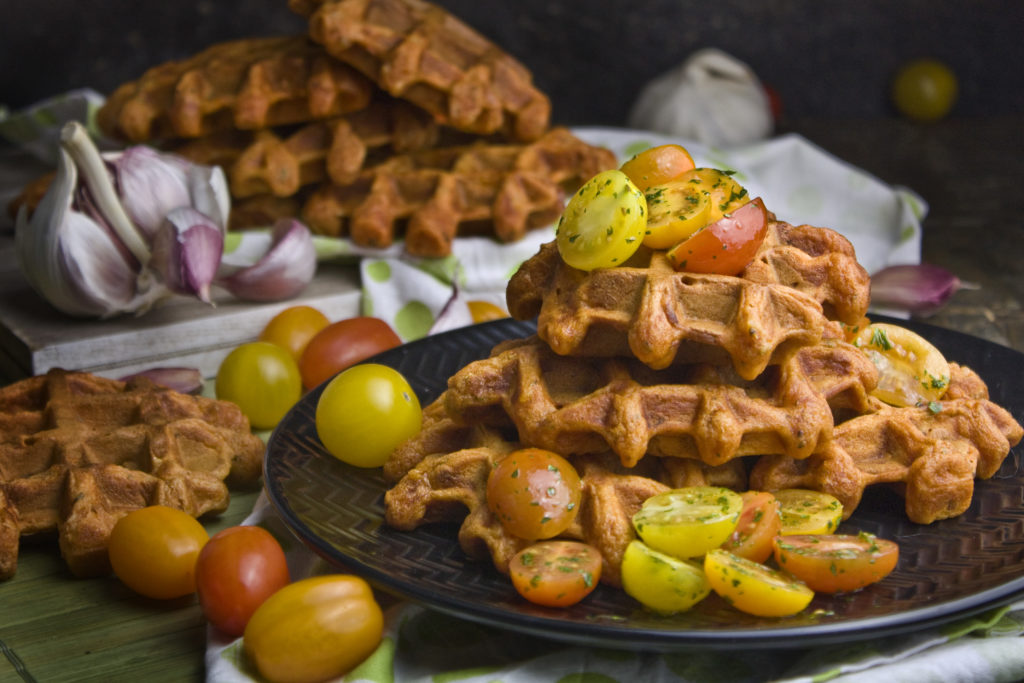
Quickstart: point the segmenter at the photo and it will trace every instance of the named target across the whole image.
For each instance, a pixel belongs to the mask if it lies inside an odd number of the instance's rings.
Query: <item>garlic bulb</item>
[[[176,156],[138,145],[116,153],[101,154],[81,124],[73,121],[62,128],[58,164],[54,180],[30,219],[24,206],[16,217],[16,251],[21,268],[31,287],[59,310],[75,316],[107,317],[122,313],[141,314],[168,296],[189,295],[209,303],[223,255],[223,246],[231,200],[222,169],[197,165]],[[300,267],[285,258],[269,249],[259,261],[262,277],[287,279],[288,286],[259,292],[254,298],[262,301],[294,297],[315,275],[315,258],[299,257]],[[246,299],[244,286],[234,294]]]
[[[772,132],[773,120],[767,95],[752,69],[737,59],[717,49],[705,49],[697,52],[676,68],[651,80],[642,90],[629,115],[629,124],[635,128],[679,136],[706,144],[727,146],[748,143],[767,137]]]

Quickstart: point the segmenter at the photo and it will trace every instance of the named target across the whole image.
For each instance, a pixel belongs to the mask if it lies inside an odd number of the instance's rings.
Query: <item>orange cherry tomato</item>
[[[303,384],[306,389],[313,389],[343,370],[369,357],[400,345],[401,339],[385,321],[372,317],[354,317],[333,323],[324,328],[310,340],[298,364]]]
[[[199,603],[208,622],[227,635],[240,636],[253,613],[269,596],[291,582],[285,555],[280,545],[271,533],[258,526],[237,526],[225,529],[212,537],[199,554],[196,565],[196,580]]]
[[[244,631],[243,642],[244,651],[263,677],[273,683],[281,682],[300,683],[328,680],[344,675],[372,654],[381,642],[383,629],[383,614],[368,584],[361,578],[351,575],[326,575],[303,579],[285,586],[264,601],[250,619]]]
[[[762,563],[773,555],[773,540],[780,532],[782,525],[779,502],[771,493],[760,491],[748,491],[740,494],[743,501],[743,506],[736,529],[721,547],[735,555],[756,562]]]
[[[599,552],[591,546],[577,541],[544,541],[528,547],[516,554],[510,562],[509,571],[515,589],[526,599],[536,604],[553,607],[565,607],[579,602],[595,589],[600,579],[602,566],[602,558]]]
[[[763,202],[758,198],[740,207],[730,214],[700,230],[667,252],[667,256],[677,270],[690,272],[726,275],[738,275],[750,263],[767,234],[768,218]]]
[[[567,460],[555,453],[538,448],[527,448],[510,453],[499,461],[489,474],[486,491],[488,506],[511,534],[529,540],[553,538],[564,531],[574,520],[578,510],[581,494],[580,478],[574,467]]]
[[[302,353],[312,337],[328,325],[330,321],[322,312],[311,306],[301,305],[287,308],[276,315],[270,320],[261,332],[258,339],[278,345],[290,352],[297,364],[300,360]]]
[[[793,535],[777,537],[774,542],[774,556],[779,567],[801,580],[812,590],[831,593],[857,590],[880,580],[889,574],[895,567],[898,560],[898,545],[892,541],[881,539],[865,532],[858,535]]]
[[[639,153],[624,163],[620,168],[641,191],[645,190],[654,185],[660,185],[672,180],[682,174],[696,167],[693,158],[685,148],[676,144],[667,144],[653,147]]]
[[[110,562],[116,576],[133,591],[147,597],[158,599],[178,598],[196,592],[195,568],[198,555],[209,539],[206,529],[194,518],[183,510],[157,505],[134,510],[118,520],[111,533],[108,548]]]
[[[474,323],[480,323],[509,317],[509,313],[497,305],[488,301],[476,300],[467,301],[467,305]]]

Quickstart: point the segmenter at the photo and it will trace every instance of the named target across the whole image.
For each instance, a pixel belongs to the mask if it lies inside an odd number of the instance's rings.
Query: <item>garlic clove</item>
[[[195,164],[190,164],[187,171],[187,180],[191,206],[208,217],[220,228],[222,232],[226,232],[231,206],[230,194],[225,174],[220,166],[206,166]]]
[[[314,279],[317,263],[316,252],[311,233],[305,225],[295,219],[281,219],[274,226],[271,233],[270,247],[257,263],[240,269],[219,279],[217,283],[239,298],[252,301],[276,301],[291,298],[303,290]]]
[[[174,293],[195,296],[204,302],[210,303],[210,287],[216,274],[223,251],[223,232],[209,217],[190,207],[180,207],[170,211],[153,238],[150,266],[161,278],[167,287]]]
[[[115,175],[119,195],[127,215],[142,233],[146,240],[152,240],[168,213],[175,208],[192,205],[188,176],[188,162],[174,156],[161,154],[151,148],[139,145],[130,147],[119,153],[103,155]]]
[[[957,290],[970,287],[951,272],[937,265],[924,263],[913,265],[896,265],[887,267],[873,274],[871,278],[871,305],[904,310],[913,313],[927,314],[938,310]]]
[[[143,377],[159,385],[182,393],[193,394],[199,394],[203,388],[203,378],[199,369],[186,367],[155,367],[121,377],[120,381],[129,382],[136,378]]]

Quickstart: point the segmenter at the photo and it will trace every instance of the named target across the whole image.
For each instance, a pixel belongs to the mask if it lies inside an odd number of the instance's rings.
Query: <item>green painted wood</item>
[[[206,626],[195,596],[165,602],[137,596],[115,578],[77,579],[70,574],[61,560],[55,537],[25,539],[21,545],[17,575],[0,586],[0,682],[38,681],[42,682],[203,681]],[[259,491],[234,492],[227,512],[202,522],[211,535],[224,528],[240,523],[251,511]]]

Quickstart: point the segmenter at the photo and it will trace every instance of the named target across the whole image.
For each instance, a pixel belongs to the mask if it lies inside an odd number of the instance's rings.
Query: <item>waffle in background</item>
[[[74,575],[81,577],[104,575],[111,572],[106,547],[114,524],[128,512],[151,505],[166,505],[198,517],[226,510],[229,500],[228,486],[255,487],[262,473],[263,442],[251,432],[249,422],[235,404],[178,393],[141,378],[126,383],[85,373],[55,370],[0,388],[0,578],[10,578],[16,571],[20,536],[56,532],[63,558]]]

